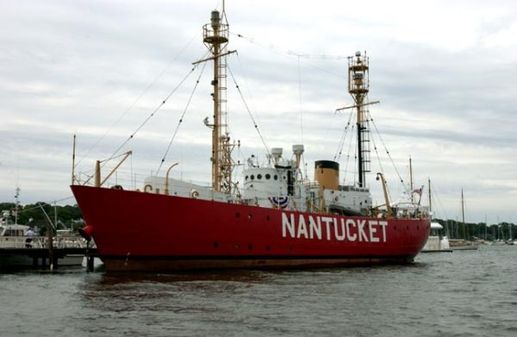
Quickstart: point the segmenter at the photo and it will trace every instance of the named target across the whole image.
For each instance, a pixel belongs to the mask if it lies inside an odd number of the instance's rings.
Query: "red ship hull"
[[[410,263],[423,247],[429,235],[430,219],[381,219],[365,217],[352,217],[291,211],[149,193],[73,185],[72,189],[107,271],[165,271],[244,268],[295,268]]]

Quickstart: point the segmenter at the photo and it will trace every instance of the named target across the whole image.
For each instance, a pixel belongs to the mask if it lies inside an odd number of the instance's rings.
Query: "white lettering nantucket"
[[[383,221],[372,219],[358,219],[341,217],[325,216],[298,214],[282,212],[282,237],[285,238],[307,240],[321,240],[345,242],[364,242],[378,244],[378,243],[387,242],[387,233],[388,221]]]

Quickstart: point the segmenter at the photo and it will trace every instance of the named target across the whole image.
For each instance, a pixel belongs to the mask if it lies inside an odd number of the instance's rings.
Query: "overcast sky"
[[[415,185],[421,186],[432,180],[434,213],[441,218],[461,219],[460,194],[464,188],[467,221],[517,221],[517,3],[513,1],[258,1],[226,1],[231,34],[229,48],[239,52],[228,57],[229,66],[268,146],[281,147],[290,155],[292,144],[305,143],[307,172],[311,177],[314,160],[334,159],[349,113],[334,114],[335,109],[353,103],[346,90],[346,57],[365,50],[370,58],[370,99],[382,102],[369,108],[380,135],[371,130],[380,160],[372,148],[372,171],[368,183],[378,204],[382,202],[380,184],[373,178],[382,163],[394,200],[403,191],[396,172],[409,182],[408,158],[412,156]],[[202,43],[202,25],[209,22],[210,11],[221,7],[221,1],[93,1],[3,0],[0,5],[0,201],[13,201],[16,186],[21,188],[20,201],[25,204],[37,201],[74,203],[70,190],[73,133],[77,134],[77,171],[82,180],[93,170],[95,160],[109,158],[192,69],[191,63],[206,56],[206,48]],[[139,187],[144,177],[157,170],[199,75],[201,79],[166,158],[165,167],[179,160],[173,176],[195,181],[210,181],[210,131],[202,122],[210,114],[210,67],[199,66],[121,151],[132,149],[135,153],[121,169],[116,182]],[[265,161],[265,150],[231,77],[228,78],[228,104],[231,138],[241,140],[242,147],[234,152],[236,160],[244,161],[251,153]],[[355,155],[346,142],[340,162],[342,180],[353,182],[354,165],[345,158]],[[397,169],[386,155],[384,143]]]

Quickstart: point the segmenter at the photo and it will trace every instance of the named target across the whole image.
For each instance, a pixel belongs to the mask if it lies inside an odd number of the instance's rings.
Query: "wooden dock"
[[[87,243],[82,237],[73,236],[54,237],[50,245],[48,237],[35,236],[37,237],[12,237],[6,236],[0,238],[0,269],[23,267],[44,268],[56,269],[61,265],[74,265],[81,266],[83,257],[87,259],[87,271],[93,271],[93,260],[97,255],[97,250],[95,246]]]

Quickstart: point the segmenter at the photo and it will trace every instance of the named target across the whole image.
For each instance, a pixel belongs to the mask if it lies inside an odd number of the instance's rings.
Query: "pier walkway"
[[[13,236],[4,236],[0,238],[0,267],[19,267],[17,266],[48,267],[54,269],[61,265],[75,265],[80,266],[84,257],[87,257],[87,267],[93,262],[93,258],[97,256],[97,251],[95,245],[91,243],[89,244],[83,238],[76,236],[57,236],[52,238],[52,244],[49,246],[49,238],[42,236],[27,237]]]

